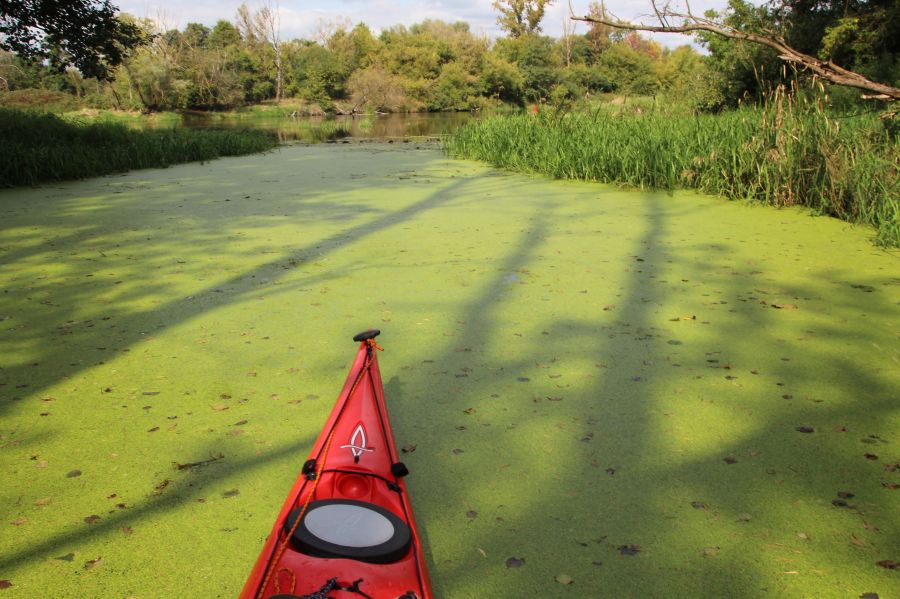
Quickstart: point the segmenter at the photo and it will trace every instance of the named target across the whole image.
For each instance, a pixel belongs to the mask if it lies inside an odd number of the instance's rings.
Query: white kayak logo
[[[361,422],[355,429],[349,441],[349,444],[342,445],[340,448],[346,448],[350,450],[355,461],[358,461],[363,452],[372,452],[375,450],[366,446],[367,440],[365,430]]]

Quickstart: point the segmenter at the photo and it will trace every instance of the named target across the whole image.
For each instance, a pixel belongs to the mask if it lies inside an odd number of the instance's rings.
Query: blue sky
[[[315,33],[325,24],[364,22],[376,31],[397,24],[409,25],[427,19],[439,19],[451,22],[462,20],[469,23],[473,32],[495,38],[501,34],[496,24],[496,15],[491,0],[333,0],[278,0],[281,19],[282,40],[298,38],[315,39]],[[138,17],[147,17],[162,22],[166,28],[180,28],[189,22],[199,22],[210,26],[220,19],[232,20],[242,0],[112,0],[121,10]],[[606,0],[607,9],[620,18],[632,19],[652,11],[649,0]],[[558,37],[562,34],[562,22],[569,13],[569,2],[558,0],[551,5],[542,24],[545,34]],[[708,8],[723,9],[727,0],[695,0],[690,4],[694,12],[700,14]],[[653,36],[661,43],[671,47],[691,42],[686,36],[671,35]],[[588,0],[573,0],[571,4],[576,14],[581,15],[587,12]],[[263,5],[263,0],[245,0],[252,11]],[[586,31],[586,25],[580,22],[576,27],[576,33]],[[277,1],[270,0],[273,7]]]

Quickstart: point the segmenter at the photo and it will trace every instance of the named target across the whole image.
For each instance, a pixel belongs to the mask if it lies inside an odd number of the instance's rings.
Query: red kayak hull
[[[425,559],[403,476],[403,469],[395,465],[400,462],[387,413],[375,345],[374,339],[362,341],[342,392],[309,456],[309,460],[315,460],[314,475],[310,476],[310,461],[293,486],[241,594],[240,599],[270,598],[279,594],[301,596],[316,593],[330,580],[336,578],[339,586],[348,587],[358,580],[358,589],[374,599],[390,599],[407,598],[432,599]],[[390,563],[377,563],[334,557],[317,557],[298,550],[287,538],[285,522],[289,515],[310,502],[342,499],[373,504],[393,514],[408,526],[412,538],[408,550],[398,558],[392,557]],[[363,595],[343,590],[329,590],[327,596],[336,599],[359,599]]]

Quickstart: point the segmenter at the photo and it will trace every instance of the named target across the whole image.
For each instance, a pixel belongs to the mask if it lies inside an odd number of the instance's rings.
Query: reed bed
[[[805,205],[818,213],[876,227],[876,242],[884,246],[900,247],[900,140],[892,137],[875,114],[835,117],[817,109],[796,108],[790,101],[776,98],[770,105],[717,115],[675,116],[654,112],[621,117],[601,109],[591,113],[502,116],[467,123],[445,142],[445,150],[453,156],[482,160],[498,167],[568,179],[592,180],[642,188],[665,189],[689,188],[734,199],[747,199],[777,206]]]
[[[89,123],[62,119],[54,115],[0,109],[0,186],[33,185],[42,182],[90,177],[141,168],[164,167],[179,163],[265,151],[277,146],[277,137],[266,132],[246,130],[197,130],[177,129],[155,130],[134,130],[120,123],[100,122]]]

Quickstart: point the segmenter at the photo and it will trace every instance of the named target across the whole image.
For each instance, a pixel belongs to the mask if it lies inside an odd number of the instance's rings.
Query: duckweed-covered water
[[[337,394],[356,349],[350,336],[368,327],[382,328],[380,364],[396,436],[412,475],[408,479],[437,597],[854,597],[895,592],[900,551],[899,255],[874,248],[869,230],[795,211],[755,207],[687,193],[667,195],[509,174],[404,144],[285,147],[274,153],[0,193],[0,597],[235,597]]]

